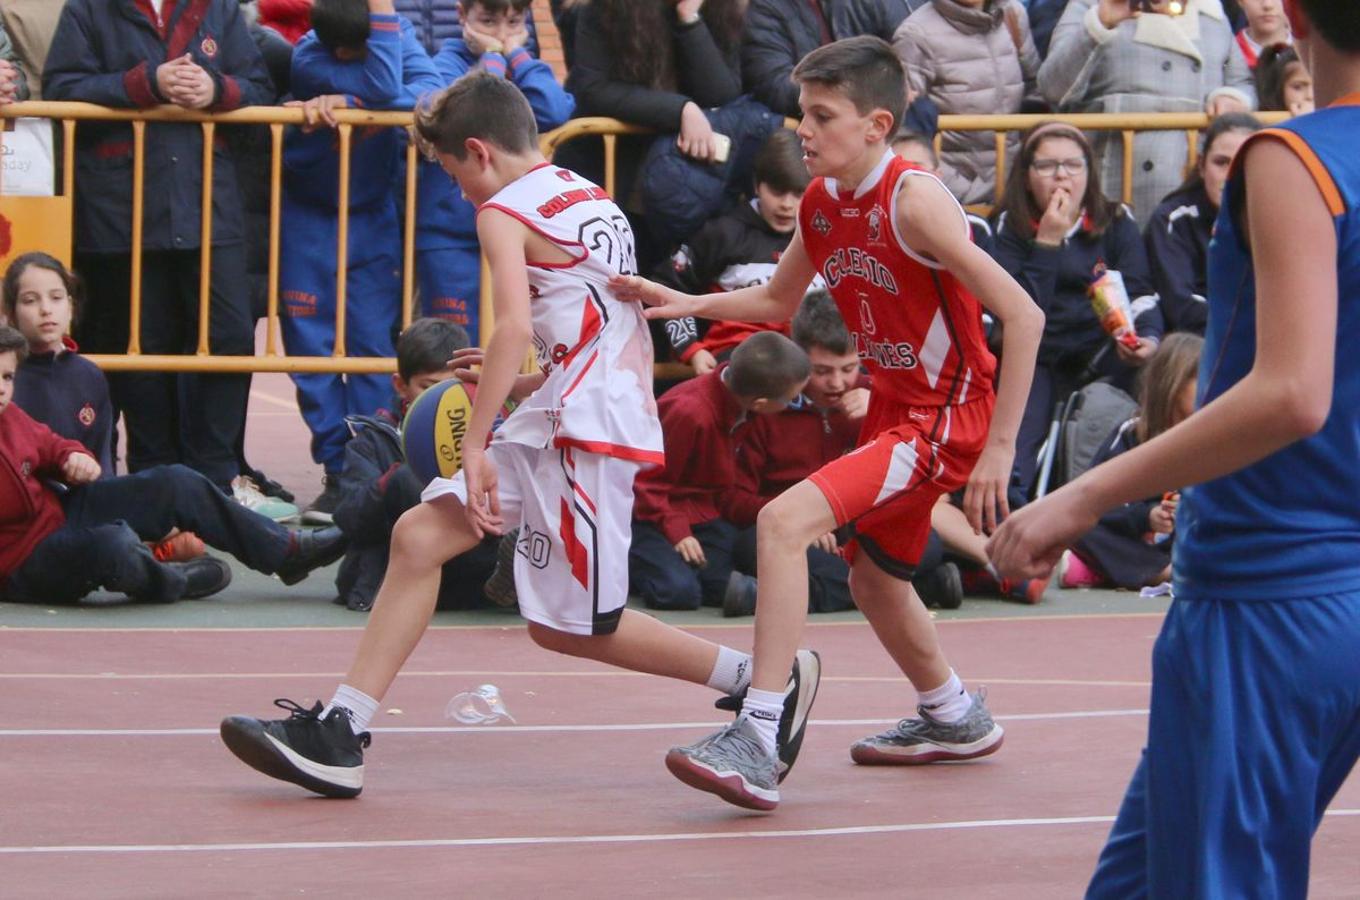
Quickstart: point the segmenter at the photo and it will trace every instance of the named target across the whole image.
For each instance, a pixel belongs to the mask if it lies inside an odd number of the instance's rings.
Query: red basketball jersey
[[[910,406],[953,406],[991,394],[996,362],[985,342],[979,303],[948,270],[908,248],[899,233],[894,212],[898,195],[907,178],[936,178],[933,174],[888,152],[857,190],[824,178],[813,179],[802,200],[798,214],[801,237],[810,259],[827,284],[850,333],[857,352],[873,376],[873,391]],[[970,230],[961,206],[957,220],[941,221],[937,227]]]

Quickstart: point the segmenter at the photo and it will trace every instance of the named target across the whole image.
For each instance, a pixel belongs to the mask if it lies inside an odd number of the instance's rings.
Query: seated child
[[[793,235],[799,201],[810,180],[796,133],[781,129],[770,136],[754,161],[755,196],[748,204],[741,205],[704,225],[656,273],[658,280],[685,292],[729,291],[767,282]],[[700,320],[691,316],[664,323],[675,358],[691,365],[699,376],[712,371],[745,337],[760,331],[789,332],[786,323],[754,323]]]
[[[809,356],[811,374],[801,397],[779,414],[757,417],[744,429],[737,446],[737,479],[724,507],[724,516],[739,528],[734,551],[735,581],[743,581],[725,594],[724,616],[751,615],[755,610],[756,540],[755,525],[759,510],[790,487],[856,447],[868,404],[868,376],[862,374],[859,359],[840,314],[827,291],[818,290],[807,293],[792,321],[792,338]],[[849,567],[839,551],[839,535],[831,531],[808,549],[809,585],[809,612],[828,612],[854,608],[848,585]],[[945,562],[938,538],[933,535],[912,583],[927,605],[955,608],[962,602],[962,586],[959,571],[953,562]]]
[[[1255,84],[1260,111],[1286,111],[1295,117],[1314,112],[1313,83],[1311,75],[1295,49],[1287,45],[1272,45],[1262,52],[1259,62],[1254,71]]]
[[[1060,582],[1063,588],[1111,586],[1136,590],[1144,586],[1157,585],[1170,580],[1172,539],[1177,493],[1125,503],[1103,514],[1096,526],[1074,543]],[[1202,338],[1189,333],[1174,333],[1166,338],[1141,373],[1138,415],[1116,428],[1092,460],[1092,468],[1151,439],[1184,420],[1194,411]]]
[[[476,233],[475,210],[434,160],[423,160],[419,167],[416,249],[416,264],[422,315],[448,319],[462,326],[473,342],[480,342],[480,301],[481,255]],[[575,99],[560,86],[550,66],[534,57],[526,20],[531,0],[463,0],[457,4],[463,37],[447,39],[433,59],[441,84],[448,84],[477,67],[505,78],[525,94],[541,133],[565,124],[575,110]]]
[[[346,446],[344,467],[340,479],[341,498],[335,510],[335,522],[350,541],[336,577],[337,602],[360,612],[371,608],[387,568],[392,530],[403,512],[417,505],[425,485],[405,463],[400,427],[407,407],[420,393],[436,383],[455,377],[455,371],[447,365],[456,352],[469,346],[464,328],[445,319],[425,318],[415,320],[397,339],[398,373],[391,377],[395,396],[390,409],[381,408],[372,415],[348,417],[354,435]],[[438,602],[439,608],[465,608],[478,604],[482,586],[494,568],[497,542],[494,538],[445,564]]]
[[[629,568],[631,593],[642,598],[649,609],[696,609],[701,605],[722,606],[731,580],[734,526],[722,517],[723,505],[735,482],[735,443],[738,430],[752,414],[779,412],[797,397],[809,378],[808,357],[793,341],[775,332],[760,332],[747,338],[732,354],[729,362],[702,376],[680,383],[662,395],[657,404],[664,441],[666,465],[643,472],[636,480]]]
[[[23,253],[10,264],[3,279],[3,304],[5,316],[27,341],[28,354],[16,373],[13,401],[28,414],[60,436],[80,442],[99,465],[104,478],[114,475],[112,443],[115,418],[105,377],[98,367],[81,356],[69,334],[82,298],[81,283],[60,261],[43,252]]]
[[[159,562],[144,541],[159,541],[176,528],[196,532],[210,546],[228,552],[253,569],[278,575],[287,585],[301,581],[311,570],[334,561],[343,549],[343,535],[334,527],[317,531],[290,530],[239,505],[200,473],[180,465],[148,468],[134,475],[101,479],[101,466],[79,442],[59,437],[11,402],[19,360],[27,351],[27,340],[16,330],[0,326],[0,519],[0,588],[8,601],[54,604],[73,603],[99,587],[146,601],[161,602],[207,597],[228,585],[232,572],[225,562],[206,556],[186,562]]]
[[[441,87],[439,76],[408,22],[395,14],[391,0],[317,0],[310,15],[313,28],[294,48],[290,87],[307,120],[302,128],[289,128],[285,141],[280,275],[283,338],[289,355],[330,356],[336,337],[339,155],[333,110],[347,108],[412,109],[421,95]],[[401,309],[402,239],[393,187],[407,136],[401,128],[354,128],[351,133],[346,274],[346,353],[351,356],[391,357]],[[339,498],[339,478],[350,433],[344,417],[369,414],[388,400],[389,382],[381,374],[293,374],[302,415],[311,433],[312,458],[324,469],[324,491],[303,513],[303,522],[330,524]]]

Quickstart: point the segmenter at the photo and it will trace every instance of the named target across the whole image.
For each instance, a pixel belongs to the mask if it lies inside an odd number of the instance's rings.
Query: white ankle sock
[[[784,702],[784,693],[764,691],[750,688],[743,704],[742,713],[755,727],[766,750],[772,754],[776,753],[777,733]]]
[[[751,677],[752,659],[750,655],[724,646],[719,646],[717,659],[706,685],[728,695],[734,695],[749,686]]]
[[[929,691],[919,692],[918,702],[920,706],[927,710],[934,719],[946,723],[954,723],[963,718],[971,708],[972,700],[955,672],[951,669],[950,678],[942,685]]]
[[[379,701],[361,691],[346,684],[341,684],[337,689],[331,701],[322,711],[323,718],[335,707],[344,707],[350,714],[350,724],[355,734],[359,734],[368,730],[371,722],[379,707]]]

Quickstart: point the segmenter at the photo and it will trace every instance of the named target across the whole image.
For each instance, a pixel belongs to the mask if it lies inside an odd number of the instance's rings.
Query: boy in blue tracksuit
[[[313,29],[295,47],[290,81],[296,104],[304,106],[308,125],[290,130],[286,138],[280,288],[284,303],[283,334],[289,355],[328,356],[334,351],[339,159],[338,143],[330,110],[349,107],[412,109],[422,93],[440,88],[443,84],[409,24],[394,13],[391,0],[318,0],[312,11]],[[352,133],[348,217],[346,352],[349,356],[392,357],[400,313],[402,236],[393,189],[406,136],[397,128],[355,128]],[[332,517],[348,434],[346,415],[366,415],[387,401],[389,383],[384,375],[293,375],[303,416],[312,433],[312,456],[326,472],[326,490],[304,514],[304,521],[327,523]]]
[[[479,334],[480,252],[476,234],[475,210],[436,162],[423,161],[420,167],[416,248],[416,264],[421,296],[421,315],[448,319],[462,326],[475,342]],[[434,59],[442,84],[449,84],[477,66],[511,80],[528,99],[541,133],[558,127],[570,118],[575,108],[574,98],[559,85],[549,65],[530,55],[526,17],[531,0],[465,0],[460,6],[462,37],[447,39]]]
[[[1303,898],[1308,894],[1311,839],[1322,817],[1360,755],[1360,424],[1360,357],[1351,349],[1360,330],[1360,159],[1353,146],[1360,127],[1360,5],[1351,0],[1285,0],[1299,51],[1315,78],[1318,111],[1254,134],[1235,155],[1209,249],[1208,316],[1198,387],[1201,408],[1180,424],[1010,516],[993,538],[988,552],[1003,574],[1038,575],[1107,507],[1191,483],[1176,513],[1175,596],[1153,650],[1148,741],[1086,895],[1090,898]]]

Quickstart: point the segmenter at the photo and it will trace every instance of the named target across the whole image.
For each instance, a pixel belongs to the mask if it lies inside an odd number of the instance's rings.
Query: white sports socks
[[[918,703],[936,720],[946,723],[953,723],[962,719],[971,708],[972,700],[955,672],[951,669],[950,678],[942,685],[929,691],[919,692]]]
[[[709,687],[729,695],[736,695],[749,686],[751,678],[752,660],[751,655],[723,646],[719,646],[718,656],[707,683]]]
[[[752,688],[748,690],[741,712],[755,727],[766,750],[772,755],[776,754],[777,733],[785,699],[783,692],[775,692],[763,691]]]
[[[321,714],[323,719],[334,707],[342,707],[348,710],[351,727],[356,735],[368,731],[371,722],[379,707],[379,701],[361,691],[346,684],[341,684],[337,689],[330,703],[326,705]]]

